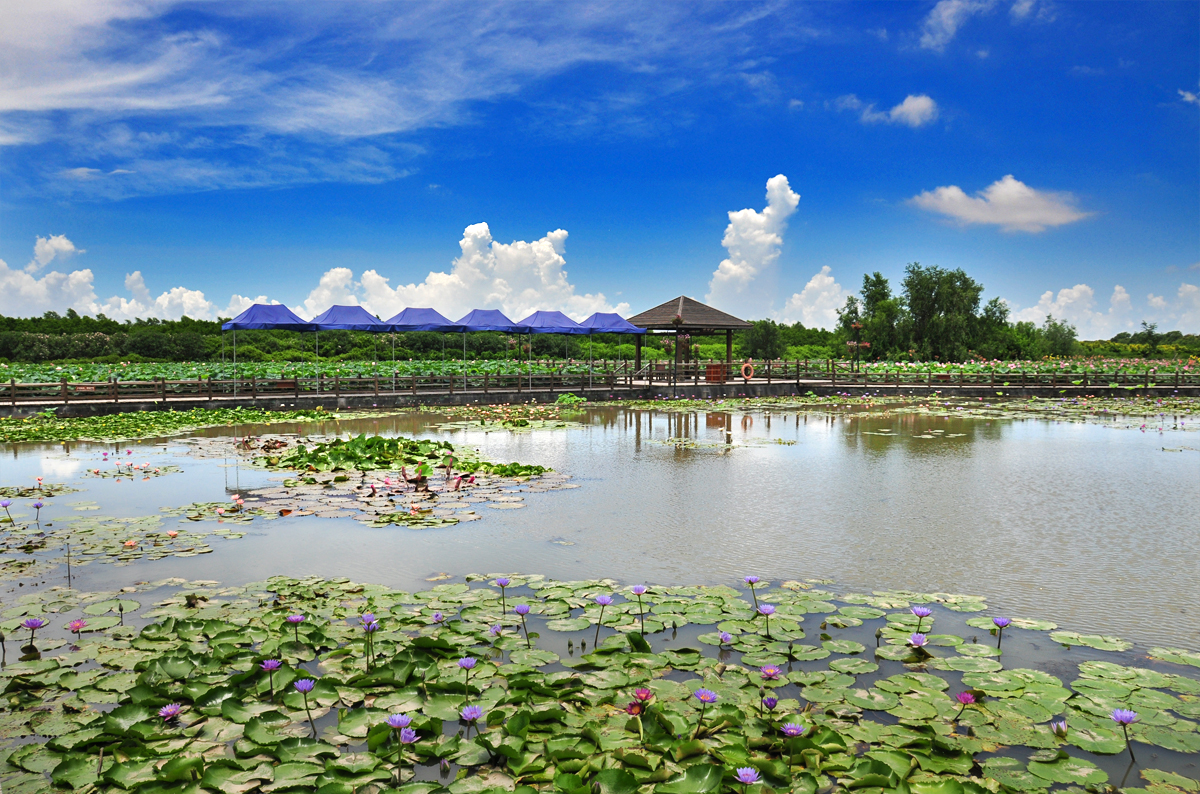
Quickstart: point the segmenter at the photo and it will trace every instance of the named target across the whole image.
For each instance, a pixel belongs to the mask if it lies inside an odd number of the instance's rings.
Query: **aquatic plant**
[[[5,511],[8,523],[12,524],[15,523],[12,518],[11,513],[9,509],[12,504],[12,499],[5,499],[0,501],[0,508],[3,508]]]
[[[506,588],[511,584],[511,580],[507,577],[500,577],[495,580],[495,584],[501,589],[501,595],[502,603],[501,614],[507,613],[505,597],[506,593]]]
[[[48,625],[48,621],[35,617],[30,617],[22,621],[21,625],[30,630],[29,644],[33,645],[36,630],[40,629]]]
[[[953,719],[956,721],[961,718],[962,715],[968,705],[973,705],[976,701],[974,694],[968,691],[957,693],[955,698],[960,705],[960,709]]]
[[[67,624],[67,629],[76,635],[76,639],[78,642],[81,633],[88,624],[87,620],[83,619],[76,619]]]
[[[598,645],[599,630],[603,622],[604,608],[613,603],[612,595],[602,594],[594,598],[595,603],[600,606],[600,611],[596,627],[596,632],[593,645]]]
[[[910,612],[918,618],[918,623],[916,628],[916,632],[921,633],[923,619],[932,615],[932,609],[926,606],[921,605],[918,605],[911,607]]]
[[[469,683],[471,670],[476,666],[476,659],[469,657],[464,657],[457,660],[458,667],[464,671],[464,702],[469,699]]]
[[[315,682],[313,679],[305,678],[294,682],[294,688],[302,695],[305,709],[314,739],[317,733],[309,705],[308,696],[315,687]]]
[[[531,645],[528,628],[526,621],[526,617],[530,612],[530,607],[525,604],[518,604],[514,609],[515,613],[520,616],[523,631],[525,636],[527,648],[531,648]]]
[[[295,634],[295,640],[299,645],[298,627],[305,619],[305,615],[301,614],[295,614],[286,616],[286,622],[293,626]]]
[[[995,617],[992,622],[997,628],[997,643],[996,647],[999,648],[1001,644],[1004,629],[1011,624],[1011,619],[1006,617]]]
[[[768,604],[759,604],[757,607],[757,612],[763,616],[765,621],[765,634],[767,638],[771,638],[769,621],[771,615],[775,613],[776,610],[774,605]]]
[[[481,706],[469,705],[463,708],[460,713],[461,720],[467,724],[467,739],[470,735],[470,731],[472,727],[477,727],[477,723],[483,716],[484,712]]]
[[[751,784],[759,782],[760,778],[758,771],[753,768],[748,767],[736,768],[735,776],[738,782],[742,783],[744,787],[743,791]]]
[[[700,688],[693,693],[694,697],[700,702],[700,712],[696,727],[692,738],[695,739],[699,734],[703,727],[704,716],[706,706],[716,702],[718,697],[713,691],[705,688]]]
[[[270,697],[273,702],[274,700],[273,675],[282,665],[282,661],[275,659],[267,659],[260,663],[260,669],[268,673]]]
[[[1121,727],[1123,733],[1125,746],[1129,753],[1131,760],[1136,760],[1134,757],[1132,746],[1129,740],[1128,729],[1130,725],[1138,721],[1139,717],[1138,713],[1128,709],[1119,708],[1113,710],[1111,714],[1111,718],[1115,723]]]
[[[644,609],[642,597],[648,590],[647,586],[643,585],[636,585],[631,588],[631,592],[637,597],[639,609],[639,613],[640,633],[644,636],[645,632]]]
[[[158,711],[158,715],[165,722],[169,722],[177,718],[182,711],[182,705],[178,703],[171,703],[162,707]]]
[[[744,581],[750,589],[754,606],[757,610],[759,606],[756,595],[755,586],[759,581],[759,577],[752,575],[744,576]]]

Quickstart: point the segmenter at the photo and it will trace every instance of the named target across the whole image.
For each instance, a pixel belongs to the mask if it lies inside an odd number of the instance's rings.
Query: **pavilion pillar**
[[[732,376],[733,346],[733,333],[732,329],[727,329],[726,334],[726,369],[725,376],[728,381]]]
[[[642,353],[643,335],[635,335],[635,362],[634,371],[635,375],[640,372],[641,368]]]

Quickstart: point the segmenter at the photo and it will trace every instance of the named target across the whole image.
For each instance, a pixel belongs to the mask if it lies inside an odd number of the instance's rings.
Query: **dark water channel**
[[[253,522],[239,540],[212,539],[213,554],[120,566],[93,564],[76,571],[76,586],[102,590],[173,575],[238,584],[275,574],[336,576],[416,590],[434,573],[521,571],[565,579],[598,577],[666,584],[735,584],[749,572],[766,579],[832,579],[834,591],[893,589],[976,594],[1011,616],[1048,619],[1074,631],[1117,635],[1144,645],[1200,648],[1200,454],[1194,432],[1146,432],[1089,424],[897,415],[868,418],[792,412],[673,412],[598,408],[580,415],[581,427],[521,432],[429,429],[437,415],[410,413],[378,418],[268,428],[268,432],[433,435],[478,448],[487,459],[543,464],[571,476],[579,488],[526,495],[523,509],[490,510],[480,505],[481,520],[441,529],[372,528],[349,518],[302,517]],[[27,445],[3,451],[0,484],[30,484],[37,476],[87,489],[52,501],[42,520],[84,515],[132,516],[157,514],[160,507],[227,500],[231,494],[269,485],[276,476],[236,458],[208,459],[189,456],[185,445],[174,441],[118,444]],[[133,460],[182,466],[184,473],[147,480],[79,480],[107,452],[128,450]],[[98,510],[75,514],[66,502],[94,499]],[[242,426],[208,434],[257,433],[263,428]]]

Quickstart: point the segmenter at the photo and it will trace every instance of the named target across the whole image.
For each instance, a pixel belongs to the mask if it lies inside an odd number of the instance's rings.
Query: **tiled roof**
[[[680,296],[628,319],[634,325],[653,330],[673,330],[677,328],[688,331],[739,329],[749,328],[752,324],[685,296]],[[683,321],[677,325],[673,320],[679,315]]]

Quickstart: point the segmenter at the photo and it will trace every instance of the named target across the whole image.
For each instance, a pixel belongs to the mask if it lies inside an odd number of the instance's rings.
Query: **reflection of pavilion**
[[[651,332],[659,331],[674,332],[674,363],[676,372],[681,362],[690,360],[690,345],[687,356],[682,356],[679,336],[683,334],[691,335],[714,334],[724,330],[726,338],[726,359],[724,367],[717,365],[705,375],[707,381],[724,383],[730,376],[733,357],[732,353],[733,331],[751,328],[750,323],[684,296],[680,296],[628,319],[631,324],[644,328]],[[640,373],[643,336],[638,336],[636,340],[635,371]]]

